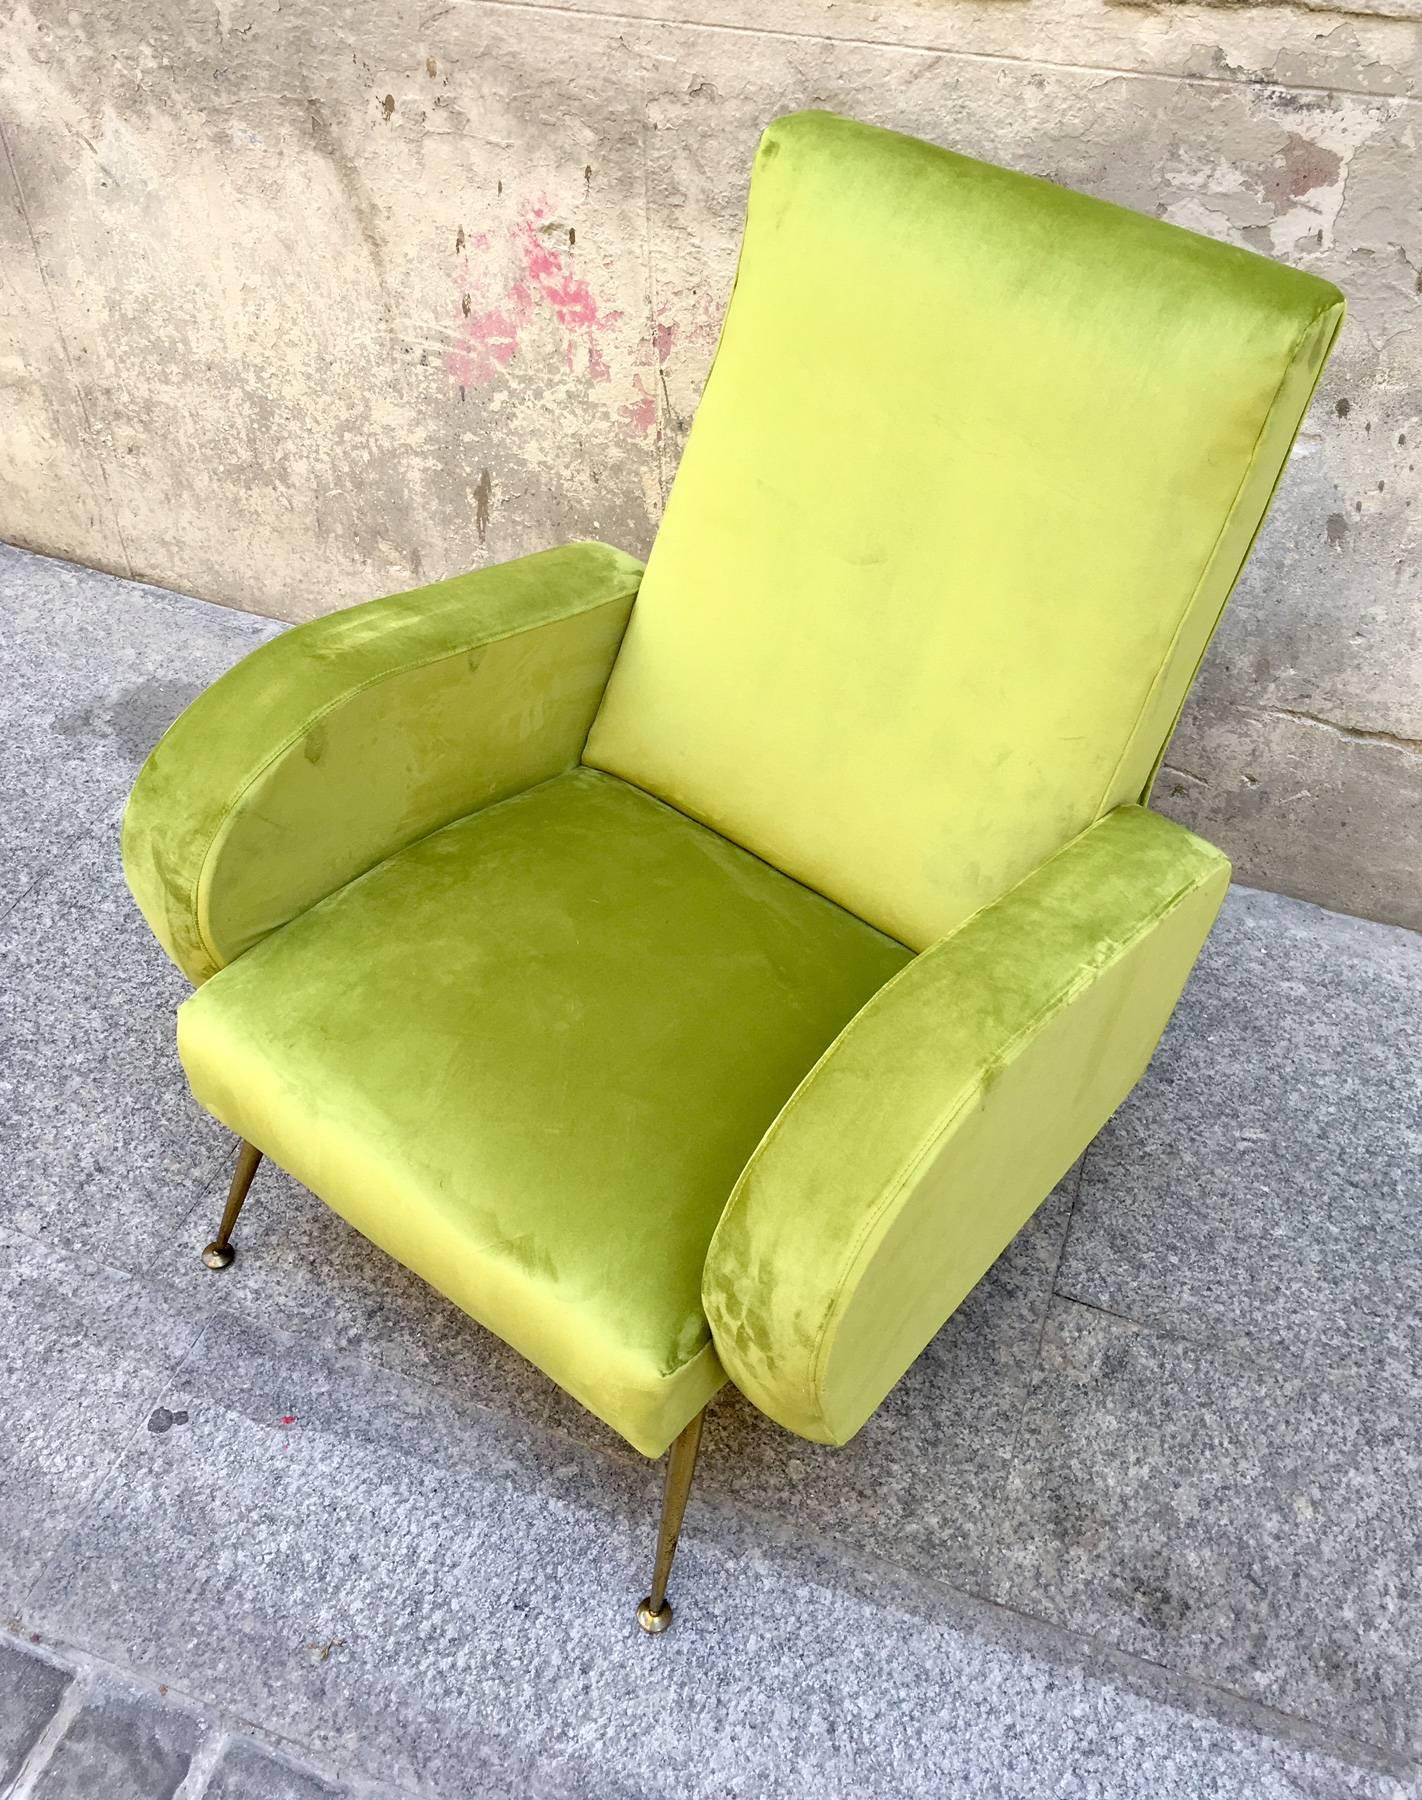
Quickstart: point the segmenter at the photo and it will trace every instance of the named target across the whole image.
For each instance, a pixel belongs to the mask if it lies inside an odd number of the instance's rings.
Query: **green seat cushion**
[[[446,827],[399,853],[267,938],[210,979],[180,1010],[179,1050],[200,1103],[287,1168],[362,1232],[515,1347],[643,1452],[657,1455],[724,1380],[699,1298],[707,1246],[738,1176],[787,1097],[844,1024],[909,959],[905,948],[710,831],[615,778],[582,768]]]

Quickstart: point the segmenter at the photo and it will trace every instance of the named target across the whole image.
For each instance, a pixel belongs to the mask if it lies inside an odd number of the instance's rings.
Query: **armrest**
[[[721,1361],[734,1382],[768,1415],[806,1438],[841,1444],[854,1434],[1072,1164],[1138,1079],[1171,1013],[1228,886],[1229,865],[1219,852],[1159,815],[1128,805],[1099,821],[1007,894],[909,963],[853,1019],[783,1108],[739,1180],[707,1253],[702,1297]]]
[[[200,983],[274,930],[401,848],[445,824],[561,772],[577,763],[626,626],[641,575],[641,563],[606,545],[587,543],[551,550],[312,620],[264,644],[206,690],[166,732],[141,771],[123,818],[123,861],[129,886],[159,941],[190,978]]]

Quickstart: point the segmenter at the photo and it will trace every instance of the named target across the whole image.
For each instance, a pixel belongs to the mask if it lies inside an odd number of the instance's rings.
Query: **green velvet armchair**
[[[1343,315],[1342,296],[1318,278],[1052,185],[820,112],[773,123],[756,156],[740,270],[715,362],[650,561],[580,543],[349,609],[291,630],[247,657],[182,714],[142,770],[124,820],[126,876],[152,930],[197,988],[178,1013],[178,1050],[197,1100],[244,1141],[209,1267],[232,1263],[232,1226],[263,1154],[510,1345],[649,1458],[673,1447],[643,1629],[670,1623],[666,1585],[707,1403],[728,1380],[784,1429],[830,1444],[851,1438],[1132,1088],[1152,1053],[1227,888],[1226,858],[1146,806],[1165,743],[1266,507]]]

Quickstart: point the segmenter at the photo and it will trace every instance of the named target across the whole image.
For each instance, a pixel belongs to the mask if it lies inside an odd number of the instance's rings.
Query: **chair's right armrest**
[[[204,980],[268,934],[415,839],[577,764],[624,633],[640,581],[642,564],[605,544],[581,543],[525,557],[321,617],[287,631],[250,654],[199,696],[162,738],[139,775],[124,817],[124,871],[141,911],[170,956],[196,983]]]
[[[703,1275],[703,1302],[722,1364],[743,1393],[781,1425],[813,1440],[843,1443],[858,1429],[1075,1160],[1139,1077],[1168,1019],[1226,890],[1230,867],[1220,852],[1160,815],[1127,805],[1100,820],[1005,895],[911,961],[850,1022],[786,1104],[746,1166],[711,1241]]]

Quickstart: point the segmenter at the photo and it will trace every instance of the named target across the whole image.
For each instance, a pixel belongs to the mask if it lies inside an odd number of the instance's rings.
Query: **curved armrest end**
[[[750,1400],[785,1427],[815,1441],[842,1443],[856,1432],[1082,1152],[1142,1074],[1224,898],[1230,867],[1221,853],[1159,815],[1128,805],[1102,819],[1005,896],[911,962],[857,1014],[782,1110],[738,1182],[707,1253],[702,1296],[722,1365]]]
[[[143,914],[171,958],[199,983],[277,928],[421,835],[576,765],[612,667],[639,586],[642,564],[607,545],[572,544],[326,615],[282,634],[250,654],[197,698],[163,737],[140,772],[123,819],[124,874]]]

